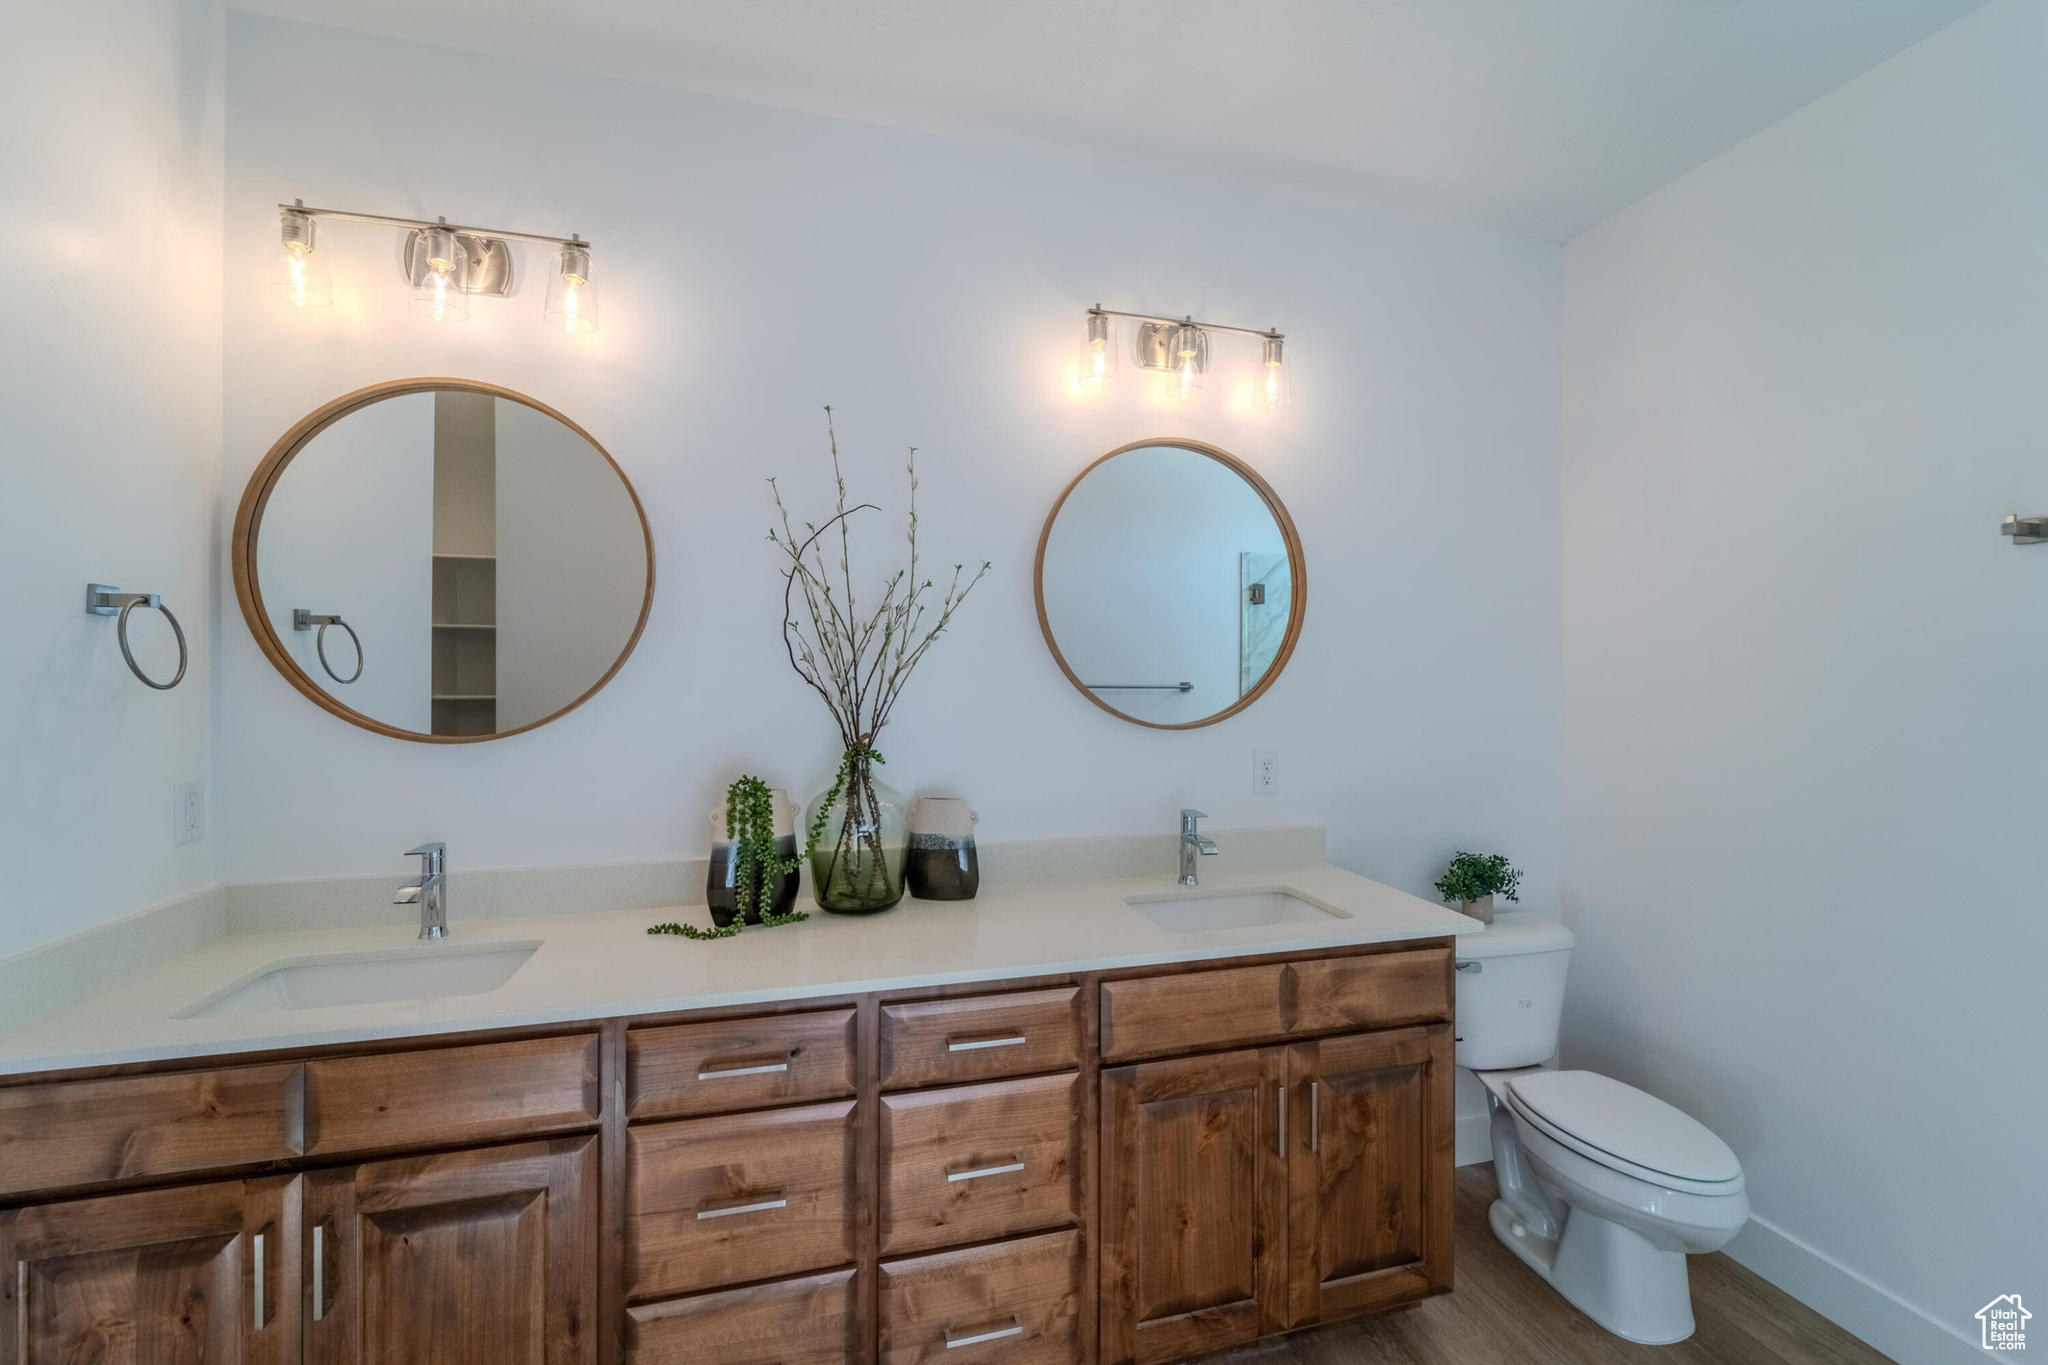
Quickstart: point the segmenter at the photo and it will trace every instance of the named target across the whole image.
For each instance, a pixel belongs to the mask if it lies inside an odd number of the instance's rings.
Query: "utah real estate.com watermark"
[[[2032,1315],[2023,1305],[2019,1294],[2010,1294],[1997,1297],[1974,1315],[1981,1325],[1981,1346],[1988,1351],[2024,1351],[2026,1347],[2026,1325]]]

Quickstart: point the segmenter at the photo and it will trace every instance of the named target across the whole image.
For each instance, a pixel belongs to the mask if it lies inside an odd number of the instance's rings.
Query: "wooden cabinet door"
[[[585,1136],[381,1162],[306,1175],[306,1365],[590,1365],[595,1361],[598,1319],[598,1138]]]
[[[1102,1072],[1101,1151],[1101,1342],[1106,1365],[1149,1365],[1239,1346],[1283,1325],[1286,1279],[1286,1050],[1270,1047],[1109,1069]]]
[[[0,1211],[0,1361],[8,1365],[198,1361],[213,1365],[296,1365],[299,1353],[299,1306],[294,1248],[299,1212],[299,1182],[295,1176],[222,1182]]]
[[[1373,1312],[1451,1288],[1453,1146],[1452,1035],[1448,1024],[1336,1037],[1288,1047],[1288,1067],[1296,1120],[1290,1170],[1288,1326],[1299,1327]]]

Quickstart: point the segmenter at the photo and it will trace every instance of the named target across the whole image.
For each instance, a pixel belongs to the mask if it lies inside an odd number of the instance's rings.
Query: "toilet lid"
[[[1606,1157],[1676,1180],[1711,1184],[1739,1180],[1742,1172],[1734,1152],[1707,1127],[1664,1101],[1611,1078],[1585,1071],[1541,1071],[1513,1077],[1508,1083],[1509,1094],[1519,1108],[1563,1141],[1598,1161]]]

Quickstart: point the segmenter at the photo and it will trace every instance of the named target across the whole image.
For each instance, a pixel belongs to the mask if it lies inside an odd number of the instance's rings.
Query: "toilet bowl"
[[[1501,1193],[1488,1215],[1496,1236],[1586,1314],[1615,1334],[1648,1345],[1684,1340],[1694,1330],[1685,1257],[1723,1248],[1747,1221],[1749,1208],[1739,1164],[1723,1142],[1685,1114],[1641,1091],[1594,1073],[1530,1070],[1480,1073],[1489,1093],[1492,1144]]]
[[[1578,1308],[1612,1333],[1643,1344],[1671,1344],[1694,1331],[1685,1257],[1723,1248],[1747,1221],[1749,1210],[1740,1163],[1724,1142],[1698,1121],[1642,1090],[1593,1072],[1553,1070],[1540,1064],[1554,1059],[1566,964],[1574,941],[1565,927],[1526,913],[1500,915],[1484,934],[1458,940],[1457,1060],[1476,1073],[1488,1092],[1490,1136],[1500,1196],[1488,1213],[1496,1236]]]

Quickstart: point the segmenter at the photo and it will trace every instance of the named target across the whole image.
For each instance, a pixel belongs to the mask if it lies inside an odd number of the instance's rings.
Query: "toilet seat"
[[[1737,1195],[1746,1189],[1739,1162],[1726,1143],[1699,1122],[1669,1104],[1612,1078],[1584,1071],[1534,1071],[1514,1074],[1498,1089],[1517,1119],[1590,1161],[1653,1186],[1701,1196]]]

